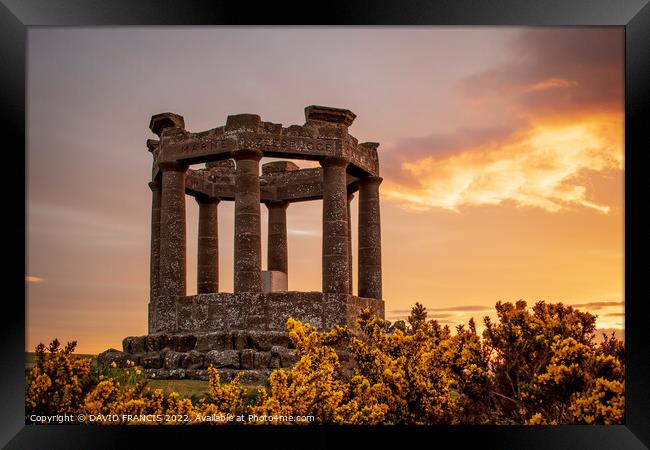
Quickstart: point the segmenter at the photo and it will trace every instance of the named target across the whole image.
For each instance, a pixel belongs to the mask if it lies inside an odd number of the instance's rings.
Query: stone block
[[[243,375],[240,381],[245,384],[263,384],[268,378],[271,372],[267,370],[242,370]]]
[[[130,354],[111,348],[101,353],[97,356],[97,360],[100,365],[107,366],[111,365],[114,361],[117,367],[127,367],[127,360],[133,360],[133,358]]]
[[[240,369],[253,369],[254,367],[255,355],[255,351],[252,349],[242,349],[240,356],[241,363],[240,361]]]
[[[225,350],[232,349],[232,342],[229,333],[225,331],[212,332],[214,333],[198,334],[196,337],[195,349],[201,352],[206,352],[212,350]]]
[[[288,281],[287,274],[283,272],[279,271],[271,270],[262,271],[262,293],[279,292],[288,291]]]
[[[140,336],[138,337],[127,337],[123,339],[122,344],[124,352],[134,354],[143,353],[145,350],[145,336]]]
[[[170,348],[179,352],[186,352],[191,350],[195,348],[196,343],[197,339],[195,335],[189,334],[185,334],[181,335],[176,335],[170,336]]]
[[[265,369],[269,368],[270,363],[272,356],[270,350],[265,352],[254,352],[254,359],[253,368],[258,369]]]
[[[163,364],[165,369],[176,369],[181,367],[185,358],[186,358],[187,354],[185,353],[169,350],[165,355]]]
[[[292,171],[296,171],[300,169],[296,164],[291,161],[276,161],[262,164],[262,174],[265,175],[270,173],[274,173]]]
[[[241,350],[249,347],[248,342],[248,332],[241,330],[236,330],[231,332],[232,348],[236,350]]]
[[[239,114],[235,115],[229,115],[226,120],[225,131],[257,131],[257,128],[260,126],[261,120],[260,116],[255,114]]]
[[[159,353],[153,352],[152,353],[148,353],[141,356],[140,361],[141,365],[145,368],[158,369],[162,368],[163,364],[163,357]]]
[[[322,121],[333,123],[342,124],[347,127],[351,125],[356,117],[356,116],[351,110],[315,105],[310,105],[305,108],[305,118],[308,122],[313,120]]]
[[[253,346],[259,350],[268,351],[275,345],[289,347],[291,342],[287,332],[277,331],[251,331],[249,335],[251,339]]]
[[[240,366],[240,361],[239,352],[235,350],[227,350],[221,351],[213,350],[206,353],[205,360],[205,366],[208,367],[211,365],[217,368],[227,368],[238,369]]]
[[[153,352],[162,350],[164,348],[169,346],[169,336],[165,334],[151,334],[145,337],[145,352]]]
[[[186,368],[185,373],[186,378],[192,379],[205,380],[205,381],[209,380],[209,375],[207,370],[203,369],[187,369]]]
[[[204,354],[195,350],[191,350],[193,351],[188,352],[182,362],[182,368],[189,369],[193,370],[198,369],[202,369],[204,362]]]

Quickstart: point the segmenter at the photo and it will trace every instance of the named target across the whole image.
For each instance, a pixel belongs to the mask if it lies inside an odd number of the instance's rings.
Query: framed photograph
[[[636,263],[637,235],[647,222],[634,207],[643,149],[649,148],[650,10],[647,0],[558,2],[554,1],[353,2],[317,13],[271,5],[253,8],[223,2],[5,1],[0,5],[2,80],[6,169],[7,239],[25,270],[11,279],[18,291],[5,301],[2,444],[8,448],[114,448],[158,441],[168,445],[186,444],[188,433],[206,439],[313,440],[324,446],[338,445],[342,436],[432,440],[497,448],[649,448],[650,356],[644,336],[644,307],[638,291],[643,263]]]

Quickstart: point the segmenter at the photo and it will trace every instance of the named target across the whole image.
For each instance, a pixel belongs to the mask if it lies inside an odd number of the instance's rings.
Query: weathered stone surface
[[[152,332],[156,329],[154,312],[158,298],[160,295],[160,282],[159,278],[160,268],[160,241],[161,207],[161,183],[158,181],[153,181],[149,183],[152,192],[151,230],[150,265],[150,310],[148,331]]]
[[[266,351],[270,351],[273,346],[291,347],[291,341],[287,332],[279,331],[251,331],[249,334],[252,345],[259,350]]]
[[[327,158],[320,163],[323,167],[323,224],[322,281],[322,293],[349,293],[350,289],[348,249],[348,228],[347,205],[346,170],[349,161],[342,158]]]
[[[164,356],[159,353],[145,353],[140,358],[140,363],[144,368],[159,369],[163,367]]]
[[[187,355],[186,353],[179,352],[170,350],[165,354],[163,366],[166,369],[175,369],[180,368],[183,364],[183,362]]]
[[[198,334],[196,344],[195,349],[201,352],[206,352],[212,350],[228,350],[233,348],[229,332],[223,331],[211,332],[213,333]]]
[[[225,131],[257,131],[258,127],[260,126],[261,122],[260,116],[255,114],[239,114],[235,115],[229,115],[226,120]]]
[[[252,349],[242,349],[240,355],[240,365],[241,369],[253,369],[254,367],[255,355],[255,351]]]
[[[364,177],[359,180],[359,244],[358,248],[359,268],[359,297],[382,299],[381,267],[381,241],[379,203],[379,186],[382,180],[380,177]]]
[[[265,175],[271,173],[283,172],[292,171],[296,171],[300,168],[294,163],[290,161],[276,161],[274,162],[266,163],[262,165],[262,174]]]
[[[211,197],[199,196],[196,199],[199,206],[199,219],[197,263],[197,294],[218,292],[219,285],[218,274],[218,209],[219,199]]]
[[[188,352],[182,362],[182,367],[185,369],[189,369],[194,370],[203,368],[205,355],[199,351],[193,350]]]
[[[183,117],[177,114],[169,112],[154,114],[151,118],[149,127],[154,134],[160,136],[165,129],[170,128],[178,128],[183,129],[185,128],[184,119]]]
[[[249,335],[247,331],[240,330],[236,330],[231,332],[231,337],[232,341],[233,349],[237,350],[241,350],[248,347],[248,341]]]
[[[259,162],[262,156],[260,151],[237,151],[233,156],[236,162],[235,187],[235,264],[234,287],[235,293],[248,292],[261,293],[261,232]],[[236,126],[243,126],[248,120],[243,122],[235,121]]]
[[[227,368],[238,369],[240,366],[240,359],[239,352],[235,350],[227,350],[221,351],[213,350],[206,353],[205,360],[205,365],[207,366],[212,365],[216,368]]]
[[[169,346],[170,348],[179,352],[186,352],[194,349],[197,341],[197,337],[192,334],[183,334],[181,335],[173,335],[169,337]]]
[[[342,124],[348,127],[352,124],[356,116],[352,111],[345,109],[335,108],[316,105],[310,105],[305,108],[305,118],[307,121],[314,120],[323,121]]]
[[[186,235],[185,210],[185,176],[188,166],[175,163],[158,163],[162,173],[161,219],[160,238],[160,295],[169,297],[184,296],[186,292],[186,245],[185,241]],[[171,323],[158,324],[158,329],[173,330],[176,325]]]
[[[284,292],[288,291],[288,283],[287,274],[283,272],[275,270],[267,270],[261,272],[262,278],[262,293],[280,292]]]
[[[146,336],[140,336],[138,337],[128,337],[124,338],[122,344],[124,352],[134,354],[139,353],[143,353],[145,350],[145,342]]]
[[[133,357],[127,353],[111,348],[101,353],[97,356],[97,360],[100,365],[104,365],[106,366],[110,365],[114,362],[118,367],[126,367],[128,359],[133,360]]]
[[[185,372],[187,378],[194,379],[205,380],[209,380],[209,375],[207,370],[205,369],[186,369]]]
[[[256,351],[254,354],[254,360],[253,367],[256,369],[265,369],[269,368],[270,363],[272,356],[270,351],[264,352],[260,352]]]
[[[297,358],[295,350],[291,350],[284,347],[277,346],[273,346],[270,352],[273,357],[278,357],[280,362],[280,366],[287,368],[292,366],[297,362]]]

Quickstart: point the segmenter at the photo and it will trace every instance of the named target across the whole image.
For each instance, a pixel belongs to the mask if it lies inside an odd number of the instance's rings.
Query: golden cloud
[[[505,143],[492,143],[441,156],[432,155],[413,162],[403,162],[400,169],[418,182],[419,186],[411,186],[392,179],[386,181],[382,192],[385,198],[396,200],[409,209],[418,210],[441,208],[458,212],[460,207],[475,205],[499,205],[508,200],[521,207],[538,207],[550,212],[556,212],[576,205],[594,209],[603,213],[609,212],[610,206],[596,203],[588,198],[584,175],[589,171],[599,172],[611,169],[623,169],[623,125],[620,115],[610,115],[563,123],[539,123],[516,133]]]
[[[25,281],[29,283],[40,283],[45,281],[45,279],[44,278],[28,275],[25,276]]]

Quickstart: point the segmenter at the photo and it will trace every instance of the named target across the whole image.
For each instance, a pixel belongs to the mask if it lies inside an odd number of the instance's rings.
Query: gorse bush
[[[624,422],[624,345],[612,335],[595,344],[595,316],[563,305],[539,302],[530,308],[521,300],[515,303],[496,303],[497,322],[484,318],[485,330],[479,335],[473,320],[456,328],[455,333],[427,317],[427,310],[417,303],[405,325],[396,326],[363,310],[357,320],[358,328],[338,327],[322,332],[291,318],[286,324],[299,360],[290,370],[280,369],[273,371],[266,386],[253,397],[240,385],[240,375],[227,384],[221,383],[218,370],[209,368],[208,396],[198,399],[181,398],[176,392],[164,396],[161,389],[151,390],[138,367],[130,364],[126,371],[94,368],[89,359],[78,359],[73,356],[74,342],[62,349],[56,339],[47,349],[41,344],[36,348],[37,362],[27,377],[26,414],[60,414],[67,413],[133,415],[159,414],[186,417],[189,423],[205,422],[198,418],[213,415],[312,416],[315,423],[356,424],[613,424]]]

